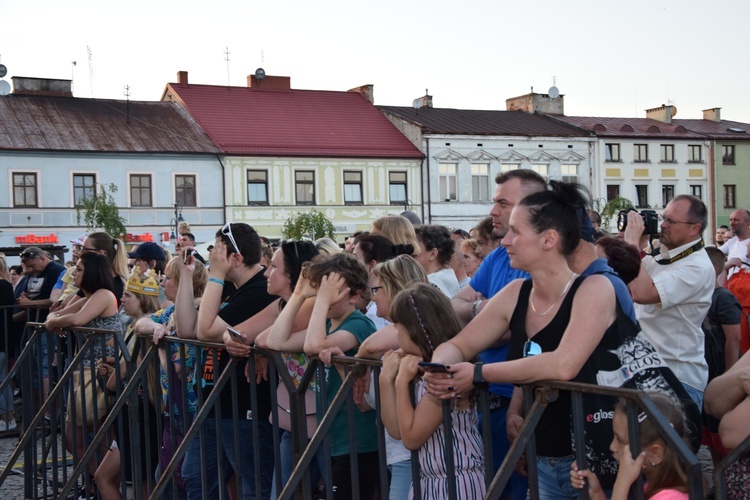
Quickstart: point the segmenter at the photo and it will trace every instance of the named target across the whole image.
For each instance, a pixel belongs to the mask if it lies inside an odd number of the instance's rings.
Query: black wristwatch
[[[476,388],[481,389],[487,389],[489,384],[487,383],[483,377],[482,372],[483,363],[479,362],[481,363],[476,363],[474,369],[473,384]]]

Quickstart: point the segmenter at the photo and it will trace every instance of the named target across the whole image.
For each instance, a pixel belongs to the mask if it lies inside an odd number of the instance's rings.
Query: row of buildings
[[[373,218],[412,209],[426,222],[468,229],[487,214],[497,172],[530,167],[549,179],[576,180],[590,189],[597,210],[618,195],[632,200],[637,207],[659,210],[676,194],[689,193],[701,197],[709,207],[712,227],[726,223],[733,208],[750,206],[750,193],[742,189],[750,176],[750,124],[721,120],[719,108],[704,110],[702,119],[676,119],[674,105],[646,110],[646,118],[575,117],[564,114],[564,97],[533,93],[506,100],[505,110],[434,109],[429,94],[415,100],[413,107],[375,106],[373,86],[367,85],[344,92],[293,89],[289,77],[248,75],[246,87],[191,84],[186,71],[179,71],[176,82],[167,84],[160,101],[146,102],[74,98],[70,81],[14,77],[12,94],[0,97],[0,174],[9,180],[7,189],[0,189],[0,247],[36,243],[64,243],[83,232],[75,207],[81,199],[112,183],[119,188],[114,197],[126,222],[129,241],[167,241],[176,217],[187,219],[200,242],[212,239],[217,227],[228,221],[248,222],[269,238],[279,238],[284,221],[296,212],[314,208],[328,215],[342,235],[368,228]]]

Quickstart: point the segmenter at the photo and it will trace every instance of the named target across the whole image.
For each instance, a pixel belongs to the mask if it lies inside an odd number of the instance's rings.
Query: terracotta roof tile
[[[304,90],[262,90],[243,87],[225,87],[219,86],[169,83],[165,95],[173,93],[219,147],[229,154],[240,155],[379,158],[422,158],[422,153],[415,147],[359,92]]]

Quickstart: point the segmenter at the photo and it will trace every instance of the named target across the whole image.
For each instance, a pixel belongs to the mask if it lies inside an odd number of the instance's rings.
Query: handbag
[[[85,425],[91,425],[95,423],[95,416],[101,422],[107,415],[108,409],[107,392],[100,382],[97,376],[92,374],[91,369],[82,367],[81,369],[74,371],[72,375],[72,389],[68,401],[68,420],[72,422],[73,414],[71,408],[75,407],[75,425],[79,427]],[[84,406],[84,397],[85,399],[85,409]],[[96,407],[96,416],[94,409]]]
[[[616,321],[607,332],[592,356],[589,375],[594,375],[596,385],[634,389],[644,391],[659,391],[669,396],[681,405],[686,419],[685,439],[689,447],[695,452],[699,449],[702,435],[702,423],[701,412],[682,384],[635,322],[624,313],[618,299]],[[612,486],[617,472],[617,464],[608,448],[613,438],[612,421],[616,397],[586,394],[583,399],[585,441],[587,459],[605,488]]]
[[[288,431],[292,431],[290,396],[288,389],[284,383],[280,383],[277,387],[277,410],[279,428]],[[314,391],[307,389],[305,392],[305,412],[306,416],[305,421],[308,439],[312,438],[318,424],[316,414],[316,397]],[[272,421],[273,415],[269,415],[269,421]]]

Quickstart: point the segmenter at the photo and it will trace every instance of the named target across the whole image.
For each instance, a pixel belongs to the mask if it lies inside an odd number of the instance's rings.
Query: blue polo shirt
[[[624,313],[630,317],[636,325],[637,323],[633,300],[628,288],[613,268],[609,266],[607,260],[603,258],[598,258],[588,266],[586,270],[581,275],[585,277],[597,274],[605,276],[613,284],[617,299]]]
[[[516,279],[524,279],[529,278],[528,273],[512,268],[506,249],[501,246],[489,254],[483,261],[470,283],[472,288],[486,298],[491,298],[509,283]],[[478,359],[484,363],[492,363],[505,361],[507,357],[508,345],[498,348],[490,348],[478,354]],[[496,384],[490,383],[489,390],[494,394],[511,397],[513,392],[513,384]]]

